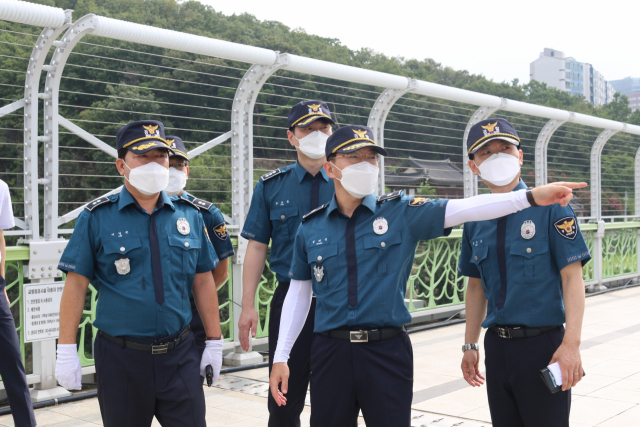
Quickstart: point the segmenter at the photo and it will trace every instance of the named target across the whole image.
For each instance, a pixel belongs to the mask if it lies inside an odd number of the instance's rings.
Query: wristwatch
[[[469,343],[471,344],[466,344],[462,346],[462,351],[463,353],[471,349],[478,351],[479,351],[479,345],[476,343]]]
[[[526,197],[528,201],[532,207],[541,207],[535,201],[532,191],[533,189],[532,187],[528,187],[526,190]]]

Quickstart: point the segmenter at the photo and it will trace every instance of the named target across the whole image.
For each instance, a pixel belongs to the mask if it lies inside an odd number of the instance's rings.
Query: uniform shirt
[[[232,242],[229,236],[223,216],[220,210],[212,203],[196,199],[199,201],[195,204],[199,207],[212,244],[219,262],[235,254]],[[192,202],[197,198],[183,190],[181,197],[185,198]]]
[[[202,216],[197,208],[175,196],[169,197],[162,191],[154,212],[161,265],[164,295],[164,304],[156,303],[151,254],[153,241],[150,237],[151,216],[141,208],[124,186],[120,193],[99,199],[91,203],[78,217],[74,231],[59,263],[59,270],[77,273],[89,279],[99,292],[96,315],[94,326],[112,336],[161,337],[171,335],[183,329],[191,321],[191,308],[189,299],[195,274],[210,271],[219,263],[205,230]],[[119,274],[114,263],[123,257],[129,259],[130,271],[126,274]],[[184,225],[184,219],[189,224],[179,232],[178,225]]]
[[[335,192],[333,181],[329,179],[323,168],[314,178],[300,165],[297,161],[295,164],[275,170],[261,177],[254,190],[250,209],[240,236],[266,244],[272,239],[270,258],[270,269],[276,273],[276,277],[279,282],[289,282],[288,274],[293,248],[292,243],[304,215],[324,203],[328,202]]]
[[[469,277],[480,278],[488,304],[487,315],[482,325],[486,328],[498,325],[536,327],[562,325],[565,319],[560,269],[580,260],[584,266],[591,257],[573,210],[569,207],[552,206],[534,207],[494,220],[465,223],[459,262],[459,273]],[[527,188],[522,179],[514,191]]]
[[[408,277],[411,271],[418,241],[431,239],[449,234],[450,229],[444,229],[444,223],[447,200],[433,200],[407,197],[399,191],[389,196],[381,196],[378,201],[374,195],[366,196],[350,218],[340,212],[334,195],[330,203],[308,216],[299,228],[295,241],[291,268],[289,274],[292,280],[312,280],[313,291],[316,297],[315,333],[345,327],[356,327],[371,328],[403,326],[412,320],[404,301]]]
[[[13,228],[15,225],[10,195],[8,185],[4,181],[0,180],[0,229],[4,230],[5,229]]]

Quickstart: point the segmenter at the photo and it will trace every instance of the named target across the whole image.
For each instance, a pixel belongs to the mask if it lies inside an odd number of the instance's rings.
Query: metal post
[[[548,184],[548,173],[547,164],[548,160],[547,149],[551,138],[556,130],[565,123],[570,120],[557,120],[553,119],[547,122],[537,137],[535,149],[535,186],[540,186]],[[570,117],[574,117],[572,112]]]
[[[599,222],[602,218],[601,195],[601,156],[604,146],[609,139],[620,131],[617,130],[605,129],[597,138],[592,148],[590,161],[591,181],[591,216],[594,217]],[[623,130],[627,126],[623,125]]]
[[[497,111],[506,105],[506,99],[502,98],[500,107],[480,107],[473,115],[467,124],[463,138],[462,147],[462,159],[464,175],[464,196],[465,198],[474,196],[478,194],[477,178],[473,173],[468,165],[467,143],[470,129],[473,125],[481,121],[489,118]]]
[[[413,79],[408,79],[407,87],[403,89],[397,89],[389,88],[384,90],[379,96],[371,110],[367,124],[374,132],[373,138],[379,146],[384,147],[384,127],[386,119],[392,107],[404,94],[413,90],[416,86],[416,81]],[[384,156],[380,158],[378,188],[379,194],[385,194],[385,179]]]
[[[276,63],[272,65],[253,64],[243,77],[236,91],[232,107],[231,124],[232,166],[232,223],[238,230],[242,230],[246,216],[249,210],[253,189],[253,113],[257,97],[266,80],[278,70],[288,64],[288,54],[283,54],[278,56]],[[225,364],[235,366],[247,365],[262,362],[262,355],[253,351],[244,352],[239,344],[239,333],[238,322],[241,311],[234,308],[232,322],[234,330],[235,350],[224,358]],[[241,304],[243,288],[242,284],[243,276],[242,272],[248,241],[238,235],[238,246],[233,260],[233,267],[232,299],[238,308]]]

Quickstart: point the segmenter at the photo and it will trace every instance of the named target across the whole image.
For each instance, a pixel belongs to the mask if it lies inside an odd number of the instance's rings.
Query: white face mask
[[[298,147],[303,154],[312,159],[319,159],[325,156],[325,150],[326,142],[329,136],[321,131],[315,131],[300,139],[294,136],[299,143]]]
[[[176,196],[180,194],[186,185],[187,180],[187,176],[186,172],[181,171],[171,167],[169,169],[169,174],[168,185],[164,190],[166,194],[172,196]]]
[[[520,163],[519,158],[509,154],[502,153],[492,155],[476,168],[479,169],[481,178],[497,186],[504,186],[512,182],[520,171]]]
[[[379,169],[378,167],[366,161],[363,161],[356,164],[348,166],[341,170],[342,174],[342,179],[338,179],[341,183],[344,189],[355,198],[363,198],[368,195],[374,193],[377,185]],[[339,170],[335,164],[330,163]]]
[[[169,170],[154,161],[141,166],[131,169],[125,162],[125,166],[130,169],[130,174],[128,179],[125,177],[130,183],[134,187],[144,195],[153,195],[158,193],[166,188],[169,180]]]

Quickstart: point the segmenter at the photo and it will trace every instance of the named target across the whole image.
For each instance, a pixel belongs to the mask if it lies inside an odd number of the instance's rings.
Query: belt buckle
[[[163,344],[161,345],[152,345],[152,354],[162,354],[167,353],[168,349],[168,344]]]
[[[498,333],[499,337],[509,339],[511,338],[510,333],[508,328],[500,328],[500,326],[498,329]]]
[[[350,342],[361,343],[368,342],[368,331],[350,331]]]

